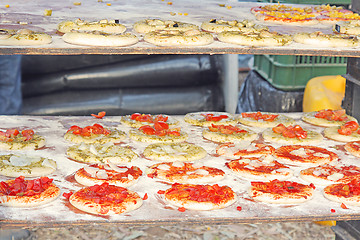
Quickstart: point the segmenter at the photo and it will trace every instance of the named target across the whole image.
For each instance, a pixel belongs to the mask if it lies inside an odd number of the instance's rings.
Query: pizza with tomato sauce
[[[354,179],[360,179],[360,168],[354,165],[344,166],[346,165],[340,166],[333,165],[327,164],[322,165],[306,169],[300,171],[300,177],[305,181],[320,185],[327,185],[337,183],[345,183],[350,182]]]
[[[36,178],[38,179],[25,180],[25,176],[21,176],[15,179],[0,182],[0,205],[12,207],[32,207],[45,204],[50,202],[56,199],[60,194],[60,189],[53,183],[53,179],[46,177]]]
[[[349,121],[340,126],[326,128],[324,131],[324,136],[330,139],[337,141],[343,142],[360,141],[360,133],[359,124],[355,121]]]
[[[126,125],[131,127],[138,128],[144,125],[152,125],[156,122],[166,122],[169,126],[173,126],[178,124],[178,120],[170,116],[161,114],[157,115],[146,114],[134,113],[135,114],[123,116],[121,119],[121,122]]]
[[[252,143],[248,142],[244,141],[246,142],[230,143],[226,143],[219,145],[216,149],[217,154],[228,157],[229,158],[250,157],[258,157],[266,155],[271,155],[275,150],[275,148],[270,145],[258,143]]]
[[[276,157],[279,162],[290,165],[297,166],[316,166],[332,162],[338,160],[338,155],[335,153],[323,148],[315,146],[293,145],[286,145],[276,149],[273,155]]]
[[[332,201],[339,202],[347,205],[360,206],[360,180],[358,179],[354,179],[350,182],[346,183],[339,183],[330,185],[324,188],[323,193],[326,198]]]
[[[111,142],[120,142],[120,141],[125,139],[126,138],[126,134],[120,130],[104,128],[102,125],[98,124],[94,124],[91,126],[87,126],[83,128],[75,125],[71,126],[65,134],[64,137],[67,140],[76,143],[99,143],[101,144]]]
[[[293,175],[293,171],[286,166],[276,161],[272,156],[268,155],[269,156],[253,157],[236,159],[226,163],[226,166],[232,170],[235,174],[243,178],[255,180],[268,181],[276,179],[281,180],[285,180],[291,178]]]
[[[350,121],[356,121],[356,119],[346,114],[345,109],[337,110],[324,109],[324,110],[317,111],[305,113],[303,114],[302,119],[304,121],[311,124],[324,127],[339,126],[344,124],[345,122]]]
[[[259,112],[243,112],[239,117],[239,122],[245,125],[256,127],[265,128],[270,127],[274,127],[281,123],[282,124],[286,126],[290,125],[295,123],[295,120],[289,117],[279,114],[271,113],[267,112],[263,112],[257,111]]]
[[[106,182],[112,185],[123,187],[128,187],[136,183],[141,175],[142,175],[142,171],[138,167],[134,166],[130,167],[124,166],[118,166],[110,162],[107,164],[93,164],[89,166],[85,166],[77,171],[74,176],[76,181],[81,184],[87,186],[91,186],[97,184],[101,184]]]
[[[185,132],[181,131],[180,127],[178,128],[170,128],[170,126],[165,122],[157,121],[159,122],[155,122],[152,126],[150,125],[145,125],[137,129],[133,129],[129,131],[129,137],[134,140],[136,141],[154,143],[175,143],[182,142],[186,140],[188,136]]]
[[[0,149],[3,150],[29,150],[38,149],[44,146],[45,144],[45,138],[41,136],[34,133],[34,130],[30,129],[18,130],[20,129],[9,129],[5,131],[0,131]]]
[[[218,184],[212,185],[185,184],[184,184],[174,183],[169,189],[165,190],[164,196],[166,201],[172,205],[177,207],[182,208],[193,210],[212,210],[224,208],[229,206],[236,202],[237,198],[236,194],[230,187],[226,186],[219,186]]]
[[[357,157],[360,157],[360,141],[351,141],[353,142],[349,142],[345,144],[344,148],[353,155]]]
[[[147,158],[157,161],[169,162],[178,161],[193,161],[198,160],[204,158],[207,154],[206,150],[203,148],[194,144],[185,142],[181,142],[179,143],[157,143],[148,145],[144,150],[143,155]]]
[[[138,157],[138,155],[128,147],[123,147],[119,145],[115,145],[110,142],[104,144],[90,143],[83,143],[76,145],[71,146],[67,149],[67,153],[68,157],[75,160],[80,162],[91,163],[108,163],[110,162],[116,164],[129,162]]]
[[[266,129],[262,134],[265,141],[278,143],[283,144],[295,144],[302,145],[315,144],[323,140],[323,138],[321,134],[317,132],[305,129],[304,129],[299,125],[290,125],[286,127],[282,124],[280,124],[275,127]]]
[[[228,113],[224,112],[195,112],[193,113],[189,113],[184,116],[184,121],[190,124],[197,126],[203,126],[222,125],[226,125],[235,124],[237,123],[237,119],[232,115]]]
[[[143,201],[141,197],[135,192],[129,190],[123,187],[112,185],[108,183],[102,183],[104,184],[86,187],[72,194],[69,198],[70,203],[75,207],[85,212],[93,214],[102,215],[113,215],[120,214],[134,210],[138,208],[142,205]]]
[[[250,197],[257,201],[274,204],[297,204],[302,203],[308,201],[312,198],[315,187],[313,184],[307,185],[291,181],[285,181],[273,180],[269,182],[251,182],[251,186],[248,191]]]
[[[232,125],[218,125],[212,124],[212,125],[208,127],[208,129],[203,130],[202,134],[204,138],[215,142],[222,142],[220,143],[229,142],[248,141],[252,141],[256,139],[258,135],[257,133],[249,129]]]
[[[173,183],[177,182],[178,183],[198,184],[214,182],[224,179],[225,175],[224,171],[216,168],[205,166],[201,163],[197,162],[193,163],[175,162],[163,162],[165,163],[160,163],[150,166],[147,176],[151,178],[155,178]]]

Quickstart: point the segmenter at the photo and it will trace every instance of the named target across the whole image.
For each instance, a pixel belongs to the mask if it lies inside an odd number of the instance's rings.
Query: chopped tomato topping
[[[240,210],[241,212],[242,208],[241,206],[237,206],[236,208],[239,212]]]
[[[341,207],[344,209],[348,209],[348,207],[343,203],[341,203]]]
[[[63,193],[63,197],[65,197],[68,201],[70,197],[73,193],[72,191],[71,191],[68,193]]]
[[[146,192],[143,198],[143,200],[147,200],[148,198],[148,194]]]
[[[339,110],[335,110],[325,109],[326,110],[321,110],[317,112],[314,116],[317,118],[322,118],[331,121],[344,121],[348,118],[344,109]]]
[[[151,135],[163,136],[167,135],[171,136],[180,136],[180,128],[176,128],[170,129],[168,124],[164,122],[156,122],[155,121],[154,126],[146,125],[140,127],[139,130],[143,132],[144,134]]]
[[[160,194],[164,194],[166,192],[164,190],[160,190],[156,193]]]
[[[168,120],[168,116],[158,115],[157,115],[154,120],[154,122],[160,122],[158,121],[165,122]]]
[[[285,127],[283,124],[280,124],[273,128],[272,127],[273,132],[280,134],[281,134],[285,137],[292,138],[305,139],[307,136],[307,131],[303,130],[301,126],[298,125]]]
[[[70,127],[68,131],[66,132],[71,132],[76,135],[86,136],[90,136],[94,134],[98,134],[98,135],[102,134],[104,135],[108,135],[112,132],[110,130],[106,129],[102,126],[99,124],[93,124],[93,126],[87,126],[83,128],[80,127],[75,125]]]
[[[9,129],[5,131],[6,132],[0,131],[0,141],[5,142],[10,142],[14,141],[15,138],[19,139],[23,141],[27,141],[33,139],[34,131],[31,129],[24,130],[20,133],[18,129]]]
[[[215,116],[214,114],[210,113],[208,114],[202,114],[200,115],[204,116],[206,121],[212,121],[217,122],[223,119],[225,119],[229,117],[226,115],[221,115]]]
[[[35,179],[29,180],[25,180],[24,176],[21,176],[17,178],[16,179],[5,182],[1,182],[0,185],[0,191],[3,195],[14,196],[30,196],[37,195],[41,193],[47,189],[52,182],[54,180],[47,177],[43,177]]]
[[[104,111],[99,112],[96,116],[96,114],[92,114],[90,115],[96,118],[102,119],[106,114],[106,112]]]
[[[10,138],[12,138],[16,136],[20,133],[19,130],[15,129],[8,129],[5,133],[6,136]]]
[[[340,127],[338,130],[338,133],[344,135],[350,135],[354,132],[359,130],[360,132],[359,128],[359,124],[355,121],[351,121],[347,122],[341,126]]]
[[[152,123],[153,121],[153,117],[149,114],[143,114],[135,113],[131,115],[130,118],[130,119],[141,122],[147,122]]]
[[[279,116],[275,114],[263,114],[259,111],[255,113],[241,113],[242,117],[245,118],[253,118],[255,120],[272,121],[273,121]]]
[[[247,131],[238,127],[230,125],[216,125],[212,124],[212,125],[208,127],[210,131],[215,132],[219,132],[225,134],[243,133],[247,133]]]
[[[187,211],[185,210],[187,209],[183,207],[179,207],[178,210],[178,211],[183,212]]]
[[[335,209],[331,209],[331,212],[334,213],[336,212]]]

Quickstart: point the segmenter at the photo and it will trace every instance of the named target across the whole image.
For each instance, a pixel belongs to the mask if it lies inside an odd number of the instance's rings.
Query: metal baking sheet
[[[229,159],[217,155],[215,149],[218,144],[204,139],[201,134],[202,128],[189,125],[182,120],[184,116],[174,116],[179,119],[182,130],[189,134],[188,142],[200,145],[206,149],[209,154],[201,161],[206,165],[222,169],[226,174],[226,178],[216,184],[230,186],[236,193],[239,201],[224,209],[209,211],[189,211],[181,212],[174,207],[165,203],[161,195],[157,194],[158,190],[165,190],[171,186],[159,180],[148,178],[145,174],[147,167],[157,163],[142,157],[142,153],[147,144],[133,141],[128,137],[120,145],[131,147],[140,157],[134,160],[130,164],[140,167],[144,174],[138,183],[128,188],[144,196],[146,192],[149,197],[140,208],[134,211],[116,216],[106,217],[88,214],[74,209],[62,195],[54,201],[45,205],[33,208],[15,208],[0,206],[0,227],[30,227],[39,226],[50,227],[72,225],[85,225],[93,223],[100,224],[147,225],[158,225],[184,223],[215,224],[238,223],[250,223],[292,221],[337,220],[353,220],[360,219],[360,207],[348,206],[348,210],[341,208],[340,203],[330,201],[323,197],[322,192],[323,187],[317,185],[314,194],[314,198],[307,202],[297,205],[283,205],[262,203],[253,201],[248,195],[247,190],[250,185],[250,180],[237,177],[224,165]],[[90,117],[26,116],[0,116],[2,130],[10,128],[32,128],[37,133],[46,137],[46,146],[42,149],[34,151],[26,151],[27,154],[39,155],[57,160],[58,168],[50,177],[54,179],[54,183],[60,187],[62,193],[79,190],[82,186],[74,181],[71,175],[85,164],[69,160],[66,155],[66,150],[72,143],[65,141],[62,136],[71,125],[85,126],[99,123],[107,127],[114,127],[127,132],[130,128],[120,123],[120,116],[108,117],[101,119]],[[318,146],[325,147],[339,155],[340,162],[360,166],[359,159],[345,152],[341,143],[325,139]],[[305,123],[300,120],[301,113],[292,113],[287,115],[295,118],[301,126],[317,131],[322,133],[323,128],[310,125]],[[291,181],[305,182],[298,177],[299,171],[305,168],[297,167],[291,167],[295,173]],[[0,176],[0,182],[10,178]],[[251,128],[255,131],[260,133],[263,129]],[[10,151],[0,151],[0,154],[8,154]],[[243,209],[240,211],[236,210],[239,205]],[[270,144],[275,147],[279,147],[279,144]],[[257,141],[262,141],[260,135]],[[331,209],[335,210],[334,214]]]
[[[357,57],[360,53],[360,48],[327,48],[307,46],[297,43],[293,43],[288,46],[276,47],[247,47],[216,41],[210,45],[198,47],[158,47],[142,41],[134,45],[127,47],[92,47],[71,45],[63,42],[60,35],[56,33],[56,27],[62,21],[80,18],[84,20],[117,19],[128,28],[128,32],[134,32],[132,26],[136,21],[148,18],[157,18],[174,20],[193,23],[200,26],[202,22],[212,19],[236,20],[249,19],[255,20],[249,8],[266,3],[252,3],[248,2],[205,0],[200,1],[180,0],[155,1],[135,0],[130,1],[122,0],[83,1],[79,0],[58,1],[36,0],[32,1],[12,0],[7,9],[3,4],[0,16],[0,28],[27,28],[38,31],[43,31],[53,36],[53,43],[48,45],[24,47],[6,46],[0,47],[0,54],[23,54],[62,55],[95,54],[267,54],[340,56]],[[320,30],[331,33],[331,26],[320,24],[313,26],[297,27],[269,24],[264,23],[272,30],[283,33],[310,32]],[[52,16],[44,16],[44,9],[52,9]],[[74,6],[74,1],[82,4]],[[141,40],[141,35],[137,34]]]

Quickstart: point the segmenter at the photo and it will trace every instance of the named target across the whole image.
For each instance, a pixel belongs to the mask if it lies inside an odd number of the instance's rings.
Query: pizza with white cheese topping
[[[275,150],[275,148],[270,145],[258,143],[253,143],[245,141],[245,142],[230,143],[226,143],[219,145],[216,149],[217,154],[231,158],[248,157],[259,157],[265,155],[271,155]]]

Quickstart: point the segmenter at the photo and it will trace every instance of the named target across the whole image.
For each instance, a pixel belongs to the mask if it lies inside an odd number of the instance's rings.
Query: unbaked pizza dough
[[[79,19],[72,21],[69,20],[59,23],[57,30],[62,33],[68,33],[73,31],[80,32],[87,32],[98,31],[107,33],[111,33],[120,34],[126,31],[126,27],[124,25],[120,24],[118,20],[110,20],[104,19],[97,21],[87,21]]]
[[[193,24],[176,21],[170,20],[150,19],[146,19],[138,21],[134,25],[134,30],[139,33],[143,33],[142,34],[160,30],[171,30],[182,31],[186,31],[194,29],[198,29],[198,26],[197,26]]]

